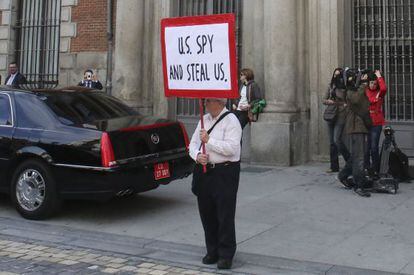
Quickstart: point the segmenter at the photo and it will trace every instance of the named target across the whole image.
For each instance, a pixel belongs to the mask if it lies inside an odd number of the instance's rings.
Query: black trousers
[[[239,120],[239,121],[241,125],[242,129],[246,128],[244,127],[249,123],[248,112],[249,111],[245,111],[235,110],[234,113]]]
[[[367,140],[367,134],[360,134],[350,134],[349,145],[349,150],[351,154],[349,159],[348,159],[344,168],[339,172],[338,177],[341,180],[346,180],[349,176],[353,176],[354,183],[356,188],[366,188],[366,183],[364,171],[364,155],[366,150]]]
[[[207,169],[207,173],[203,173],[201,165],[196,165],[193,175],[193,192],[197,197],[200,216],[204,230],[207,253],[212,256],[217,256],[224,259],[232,259],[236,250],[235,217],[236,203],[240,172],[240,163],[237,162],[218,167]]]

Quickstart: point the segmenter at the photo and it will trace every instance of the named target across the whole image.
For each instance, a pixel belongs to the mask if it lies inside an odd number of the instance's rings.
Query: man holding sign
[[[240,167],[240,146],[242,131],[240,124],[236,116],[225,108],[227,98],[238,98],[237,68],[235,38],[235,19],[234,14],[215,15],[173,18],[162,19],[161,24],[161,41],[165,95],[189,98],[198,98],[200,105],[200,121],[191,140],[189,151],[190,156],[196,161],[193,177],[193,192],[197,197],[201,220],[204,228],[207,254],[201,261],[205,264],[217,264],[218,269],[230,269],[236,248],[235,225],[235,219],[236,199],[239,181]],[[203,116],[202,98],[207,98],[205,102],[208,114]]]
[[[239,122],[236,116],[225,108],[226,103],[226,99],[206,99],[206,109],[208,113],[204,117],[205,129],[201,129],[201,122],[199,122],[190,142],[190,155],[197,163],[193,173],[193,186],[192,191],[197,197],[199,211],[205,234],[205,238],[207,253],[202,262],[205,264],[212,264],[217,263],[218,269],[230,269],[232,265],[232,260],[236,250],[235,221],[236,199],[239,182],[240,168],[240,159],[242,130]],[[201,152],[201,143],[206,143],[206,153]],[[207,171],[203,173],[203,166],[207,166]]]

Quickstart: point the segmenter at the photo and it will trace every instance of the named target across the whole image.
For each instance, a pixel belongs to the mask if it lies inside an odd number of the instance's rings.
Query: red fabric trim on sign
[[[174,96],[186,98],[239,98],[238,85],[238,78],[236,53],[235,32],[235,14],[215,14],[217,15],[196,16],[169,18],[165,18],[161,20],[161,38],[162,60],[165,96],[168,97]],[[166,61],[165,29],[165,27],[187,26],[217,24],[219,23],[227,23],[229,28],[228,30],[230,66],[231,86],[231,90],[184,90],[168,89],[168,79]]]

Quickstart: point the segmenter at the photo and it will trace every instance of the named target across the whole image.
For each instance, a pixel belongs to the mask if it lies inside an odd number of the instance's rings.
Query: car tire
[[[25,161],[18,166],[13,175],[11,189],[11,197],[16,209],[24,218],[34,220],[40,220],[45,219],[57,212],[61,205],[61,200],[58,196],[57,187],[52,174],[48,165],[41,161],[35,159],[31,159]]]

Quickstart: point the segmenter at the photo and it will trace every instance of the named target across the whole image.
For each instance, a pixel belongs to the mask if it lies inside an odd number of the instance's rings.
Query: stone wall
[[[154,0],[123,0],[117,2],[116,13],[117,20],[114,59],[113,94],[134,108],[145,114],[154,114],[160,116],[167,116],[168,112],[168,103],[164,96],[162,71],[161,62],[160,37],[160,22],[161,18],[170,16],[170,8],[172,1]]]
[[[250,161],[254,163],[276,165],[294,165],[317,159],[326,159],[328,148],[326,127],[321,115],[324,108],[321,101],[333,68],[343,65],[346,51],[344,47],[344,8],[346,0],[243,0],[242,31],[242,67],[249,67],[254,70],[257,82],[265,93],[268,105],[258,121],[244,131],[251,131],[251,144],[243,144],[250,147]],[[156,0],[116,0],[116,23],[114,53],[113,94],[142,113],[163,116],[174,113],[175,105],[169,103],[164,96],[160,44],[160,18],[172,16],[172,1]],[[62,0],[62,9],[59,86],[75,85],[82,79],[83,71],[88,68],[95,70],[104,86],[106,73],[106,19],[106,1]],[[7,71],[7,64],[14,55],[14,26],[17,15],[16,0],[0,0],[1,23],[0,28],[0,71],[3,81]],[[92,1],[97,9],[95,17],[84,11]]]
[[[333,68],[344,64],[344,0],[293,0],[289,1],[279,0],[262,0],[252,1],[244,0],[243,4],[242,49],[242,67],[251,67],[255,72],[256,80],[264,90],[268,105],[257,123],[253,123],[251,129],[251,162],[260,164],[279,165],[294,165],[317,159],[326,159],[329,147],[326,126],[321,115],[324,109],[321,100],[327,86]],[[255,31],[260,29],[264,32]]]
[[[1,84],[3,84],[8,74],[8,64],[11,62],[16,61],[14,56],[15,48],[15,39],[16,35],[14,26],[15,28],[17,18],[17,14],[18,6],[17,7],[18,0],[0,0],[0,11],[1,15],[0,28],[0,68]]]

